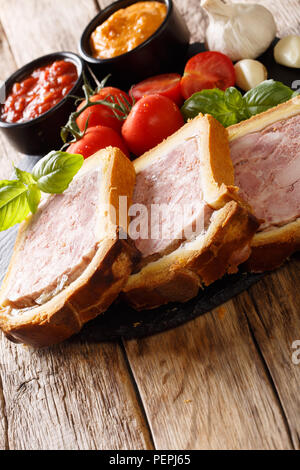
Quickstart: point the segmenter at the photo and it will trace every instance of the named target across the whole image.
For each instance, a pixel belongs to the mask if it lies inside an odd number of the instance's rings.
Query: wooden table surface
[[[100,344],[87,342],[76,343],[68,342],[43,350],[35,350],[9,342],[0,334],[0,449],[254,449],[299,449],[300,419],[300,356],[293,348],[293,343],[300,339],[300,267],[299,256],[271,274],[245,292],[213,311],[171,331],[143,339]],[[5,79],[16,69],[36,57],[53,51],[64,50],[76,50],[81,31],[90,19],[111,1],[82,0],[0,0],[0,79]],[[277,22],[279,36],[300,32],[300,0],[254,0],[270,8]],[[192,33],[192,40],[202,40],[205,22],[199,0],[175,0]],[[0,178],[8,177],[11,173],[11,161],[17,162],[21,156],[14,151],[0,133]]]

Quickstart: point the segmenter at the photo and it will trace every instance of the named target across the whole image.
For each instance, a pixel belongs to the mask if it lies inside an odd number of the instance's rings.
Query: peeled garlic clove
[[[265,66],[261,62],[251,59],[245,59],[238,62],[234,65],[236,76],[236,85],[244,91],[247,91],[257,86],[258,84],[267,79],[267,70]]]
[[[281,39],[276,45],[274,49],[274,57],[276,62],[282,65],[289,67],[296,68],[300,68],[300,36],[291,35]]]

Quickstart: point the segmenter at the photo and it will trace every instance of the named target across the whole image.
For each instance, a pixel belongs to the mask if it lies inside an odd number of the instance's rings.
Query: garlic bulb
[[[300,68],[300,36],[291,35],[281,39],[276,45],[274,49],[274,57],[276,62],[282,65],[295,68]]]
[[[254,59],[263,53],[270,45],[276,34],[276,25],[272,14],[269,10],[262,6],[257,4],[226,4],[221,0],[202,0],[201,5],[207,12],[209,16],[209,22],[206,34],[206,46],[208,50],[213,50],[221,52],[230,57],[232,61],[244,59]]]
[[[258,84],[267,79],[267,70],[265,66],[260,62],[256,60],[250,59],[243,59],[234,65],[236,76],[236,85],[244,91],[247,91],[257,86]]]

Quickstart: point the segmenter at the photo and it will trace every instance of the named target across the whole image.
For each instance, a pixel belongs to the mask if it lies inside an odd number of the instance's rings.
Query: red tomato
[[[107,106],[103,105],[95,105],[88,108],[80,114],[76,121],[79,128],[82,132],[85,128],[86,122],[89,117],[88,127],[93,127],[99,125],[109,127],[119,132],[121,128],[124,121],[117,118],[114,114],[112,109]],[[92,102],[104,99],[112,95],[114,98],[118,98],[126,105],[124,98],[130,102],[132,102],[130,98],[126,93],[121,90],[117,88],[111,87],[104,87],[99,93],[91,97]],[[76,110],[80,110],[85,105],[85,101],[83,101]],[[109,101],[112,102],[112,98],[109,98]]]
[[[213,51],[210,51],[197,54],[188,61],[185,67],[184,74],[181,80],[181,92],[185,99],[187,99],[195,93],[204,89],[218,88],[223,90],[235,84],[235,71],[232,61],[225,55],[219,52]]]
[[[173,101],[180,107],[183,103],[183,98],[181,92],[180,84],[181,76],[175,73],[171,73],[167,74],[163,74],[151,77],[141,82],[136,85],[133,85],[129,93],[133,96],[136,101],[140,100],[143,96],[147,96],[151,94],[159,94],[165,96],[169,98]]]
[[[133,107],[122,127],[122,135],[130,151],[137,156],[142,154],[154,147],[176,131],[184,124],[183,118],[177,105],[167,97],[156,94],[142,97]]]
[[[114,130],[110,128],[103,126],[96,126],[91,128],[88,128],[84,136],[78,141],[73,143],[68,147],[67,151],[70,153],[83,155],[84,158],[87,158],[95,153],[99,150],[106,147],[110,146],[119,148],[129,159],[129,153],[127,148],[121,136]]]

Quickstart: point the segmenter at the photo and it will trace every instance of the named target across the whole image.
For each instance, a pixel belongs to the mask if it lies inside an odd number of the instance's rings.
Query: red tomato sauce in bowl
[[[76,66],[71,62],[60,60],[52,63],[46,66],[35,69],[30,75],[20,82],[15,83],[2,108],[0,116],[2,120],[10,123],[25,122],[38,117],[56,105],[66,96],[76,83],[78,75]]]

